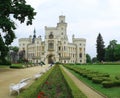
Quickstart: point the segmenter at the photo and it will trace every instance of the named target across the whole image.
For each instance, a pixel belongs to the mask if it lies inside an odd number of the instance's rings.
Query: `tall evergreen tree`
[[[97,60],[101,62],[102,61],[104,61],[105,53],[105,47],[103,39],[100,33],[99,32],[97,39],[97,48],[96,46],[97,50]]]

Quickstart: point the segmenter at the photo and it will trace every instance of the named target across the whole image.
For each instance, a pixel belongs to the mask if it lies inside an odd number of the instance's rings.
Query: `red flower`
[[[41,98],[39,94],[37,98]]]
[[[45,93],[41,91],[38,95],[38,97],[36,98],[43,98],[44,94]]]
[[[46,80],[45,84],[49,84]]]

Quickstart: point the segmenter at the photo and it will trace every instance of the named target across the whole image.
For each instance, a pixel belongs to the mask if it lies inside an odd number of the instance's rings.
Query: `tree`
[[[0,33],[0,64],[4,64],[2,63],[6,62],[5,57],[7,55],[8,51],[8,47],[5,45],[1,35]]]
[[[20,62],[25,60],[25,50],[24,49],[20,51],[19,54],[19,60]]]
[[[97,63],[98,61],[97,62],[97,57],[93,57],[92,59],[92,63]]]
[[[9,53],[11,62],[16,63],[18,59],[18,52],[19,48],[16,46],[10,46],[9,49]]]
[[[105,53],[105,47],[104,49],[105,45],[104,47],[104,42],[102,37],[100,33],[99,32],[97,39],[97,48],[96,46],[97,50],[97,57],[98,61],[101,61],[99,62],[104,61]]]
[[[118,44],[115,46],[114,53],[114,60],[116,61],[120,61],[120,44]]]
[[[6,50],[5,46],[6,47],[12,43],[15,38],[15,34],[14,31],[16,28],[15,22],[11,19],[15,19],[21,22],[22,24],[23,22],[24,24],[25,20],[27,25],[31,25],[35,15],[36,15],[36,11],[35,13],[34,10],[30,5],[27,5],[25,0],[0,0],[0,28],[4,34],[4,36],[0,38],[3,40],[3,44],[2,48],[3,46]],[[1,51],[2,55],[4,52],[5,51]],[[4,57],[2,58],[5,58],[5,54]]]
[[[120,45],[116,43],[118,42],[115,40],[111,40],[109,43],[108,47],[106,49],[105,53],[105,57],[106,61],[115,61],[120,60]]]
[[[89,54],[86,54],[86,61],[87,63],[91,63],[91,58]]]

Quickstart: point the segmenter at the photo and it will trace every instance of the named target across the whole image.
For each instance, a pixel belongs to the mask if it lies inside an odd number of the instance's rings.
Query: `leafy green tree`
[[[105,47],[103,39],[100,33],[99,32],[97,39],[97,48],[96,46],[97,50],[97,60],[101,62],[102,61],[104,61],[105,53]]]
[[[12,63],[16,63],[18,60],[18,52],[19,48],[16,46],[10,46],[9,48],[9,52],[10,60]]]
[[[6,62],[5,57],[7,55],[8,51],[8,47],[5,45],[1,35],[0,33],[0,64],[4,64],[2,63]]]
[[[14,31],[16,28],[15,22],[12,20],[15,19],[19,21],[21,22],[19,23],[23,23],[26,22],[27,25],[32,25],[32,20],[33,22],[34,17],[36,14],[37,13],[33,11],[35,10],[29,5],[27,5],[25,0],[0,0],[0,28],[4,34],[4,35],[5,36],[1,37],[3,45],[2,43],[2,47],[5,47],[2,49],[6,49],[7,52],[7,48],[6,47],[12,43],[16,36],[15,35]],[[5,56],[6,53],[3,53],[6,51],[1,50],[3,58],[5,58],[6,54]]]
[[[97,63],[98,61],[97,62],[97,57],[93,57],[92,59],[92,63]]]
[[[91,58],[89,54],[86,54],[86,61],[87,63],[91,63],[91,61],[92,63]]]
[[[115,48],[117,44],[117,41],[115,40],[111,40],[109,43],[108,47],[106,48],[105,57],[106,61],[114,61],[115,59],[115,55],[114,54]]]
[[[116,61],[120,61],[120,44],[118,44],[115,46],[114,55],[114,60]]]
[[[108,47],[106,49],[105,53],[105,57],[106,61],[116,61],[120,60],[120,45],[119,43],[118,45],[116,40],[111,40],[109,43]]]

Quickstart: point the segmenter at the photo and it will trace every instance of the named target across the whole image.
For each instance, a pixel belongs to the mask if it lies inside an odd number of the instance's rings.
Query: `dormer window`
[[[51,39],[54,37],[51,31],[49,37]]]

